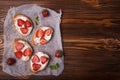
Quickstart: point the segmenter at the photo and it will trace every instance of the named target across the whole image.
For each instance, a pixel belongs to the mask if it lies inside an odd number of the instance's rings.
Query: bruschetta
[[[53,33],[53,29],[49,27],[39,27],[33,35],[32,40],[32,44],[35,45],[44,45],[48,43],[52,37]]]
[[[15,55],[17,59],[21,59],[23,61],[28,61],[32,55],[33,54],[33,50],[31,46],[30,47],[29,43],[24,40],[20,39],[15,39],[14,42],[14,55]]]
[[[30,70],[33,72],[37,72],[41,71],[46,68],[47,65],[50,59],[48,55],[46,53],[42,52],[38,52],[36,53],[31,57],[30,62]]]
[[[30,34],[33,28],[33,24],[31,19],[26,16],[22,14],[16,14],[14,17],[14,26],[16,31],[21,34],[21,35],[26,36]]]

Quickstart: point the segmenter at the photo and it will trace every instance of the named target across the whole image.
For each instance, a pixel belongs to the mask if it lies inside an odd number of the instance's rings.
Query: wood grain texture
[[[0,0],[0,79],[28,79],[55,80],[103,80],[120,80],[120,9],[120,0]],[[3,45],[4,40],[3,39],[4,34],[3,33],[3,22],[9,8],[12,7],[21,5],[24,4],[36,4],[53,9],[58,12],[61,8],[63,12],[62,18],[61,27],[62,38],[64,51],[65,59],[65,68],[63,72],[60,76],[57,77],[53,76],[31,76],[13,77],[7,74],[2,71],[2,55],[4,50]]]

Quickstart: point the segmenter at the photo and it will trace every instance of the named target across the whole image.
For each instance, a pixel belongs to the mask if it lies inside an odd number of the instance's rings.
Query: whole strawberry
[[[55,57],[59,58],[63,56],[63,52],[61,50],[57,50],[56,52],[55,50]]]
[[[43,17],[48,17],[50,15],[48,10],[46,9],[45,8],[42,12]]]
[[[8,58],[7,60],[7,64],[10,65],[12,65],[16,63],[16,60],[13,58]]]

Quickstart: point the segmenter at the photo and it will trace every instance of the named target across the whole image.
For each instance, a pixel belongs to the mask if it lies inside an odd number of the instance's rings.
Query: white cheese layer
[[[21,60],[26,61],[27,61],[31,58],[28,56],[22,56]]]

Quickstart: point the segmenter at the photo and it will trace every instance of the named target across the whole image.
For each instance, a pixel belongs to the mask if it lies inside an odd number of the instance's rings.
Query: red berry
[[[40,62],[40,60],[38,56],[36,54],[34,57],[33,55],[32,62],[35,63]]]
[[[40,69],[41,65],[39,64],[34,63],[32,66],[33,66],[33,70],[36,71],[38,71]]]
[[[47,43],[47,40],[43,38],[40,39],[40,44],[43,45]]]
[[[42,38],[41,37],[43,36],[44,32],[43,30],[39,29],[36,31],[36,37]]]
[[[13,58],[9,58],[8,57],[7,62],[8,65],[12,65],[17,62],[16,61],[14,58]]]
[[[25,27],[28,27],[26,28],[31,27],[32,24],[31,23],[29,20],[26,20],[25,25]]]
[[[59,58],[62,57],[63,54],[61,50],[57,50],[55,53],[55,57]]]
[[[21,32],[24,34],[26,34],[28,31],[28,29],[26,28],[20,28]]]
[[[32,52],[31,49],[28,48],[24,50],[23,55],[26,56],[32,56]]]
[[[52,30],[51,29],[47,29],[46,31],[45,29],[45,33],[48,37],[52,32]]]
[[[18,19],[17,22],[19,27],[20,27],[25,23],[22,19]]]
[[[22,56],[22,52],[20,51],[16,52],[15,51],[15,55],[19,60]]]
[[[42,12],[43,17],[48,17],[49,15],[49,11],[46,9],[45,8]]]
[[[20,42],[16,42],[15,45],[16,50],[20,51],[24,46],[24,44]]]
[[[48,61],[48,57],[45,56],[41,56],[40,59],[42,64],[46,63]]]

